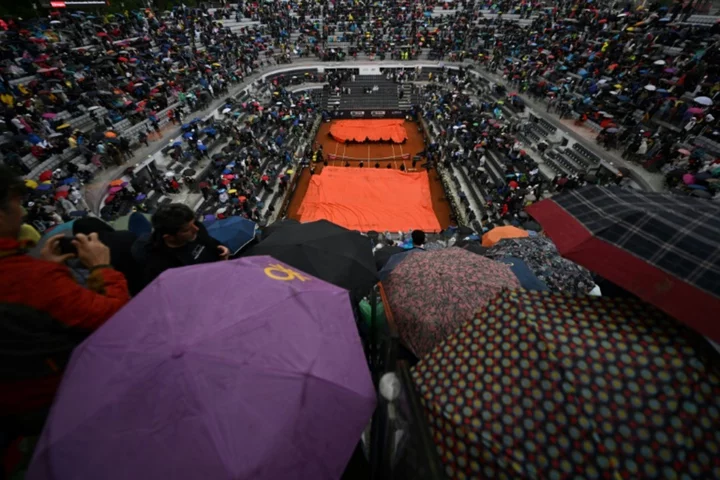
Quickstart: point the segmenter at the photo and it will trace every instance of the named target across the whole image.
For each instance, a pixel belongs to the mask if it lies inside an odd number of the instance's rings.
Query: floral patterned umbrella
[[[435,442],[449,478],[580,478],[585,479],[718,478],[720,442],[720,376],[717,353],[690,330],[653,307],[637,300],[566,296],[547,292],[503,291],[479,313],[417,364],[412,374],[429,418]]]
[[[485,252],[484,255],[490,258],[497,259],[511,256],[522,259],[538,278],[546,284],[551,291],[558,291],[575,295],[587,294],[596,285],[589,271],[571,261],[561,257],[555,245],[548,237],[536,237],[503,239]]]
[[[475,312],[503,288],[518,288],[520,284],[509,266],[483,257],[459,248],[454,247],[408,256],[391,272],[383,284],[402,342],[420,359],[437,344],[453,332],[462,324],[472,319]]]

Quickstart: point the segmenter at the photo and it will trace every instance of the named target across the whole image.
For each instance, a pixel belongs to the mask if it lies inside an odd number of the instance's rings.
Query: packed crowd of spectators
[[[547,111],[596,129],[598,143],[609,150],[616,149],[626,158],[650,170],[666,173],[668,186],[686,185],[679,191],[709,198],[716,192],[713,182],[707,183],[720,150],[716,100],[720,85],[717,67],[717,46],[710,39],[718,33],[718,24],[699,26],[683,22],[690,17],[677,4],[669,10],[655,2],[646,8],[622,9],[593,4],[561,3],[557,8],[539,13],[525,26],[513,23],[484,30],[480,40],[488,50],[478,58],[488,71],[499,74],[512,87],[536,100],[545,102]],[[682,182],[683,175],[690,174],[695,178],[702,179],[692,183]]]

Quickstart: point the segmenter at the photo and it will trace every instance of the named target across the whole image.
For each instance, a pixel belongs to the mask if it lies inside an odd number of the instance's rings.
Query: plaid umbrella
[[[507,265],[480,256],[463,249],[455,247],[407,256],[389,275],[383,284],[401,339],[410,350],[419,358],[425,355],[437,344],[463,324],[471,319],[476,311],[503,288],[518,288],[520,283]]]
[[[562,257],[552,241],[546,237],[520,238],[504,239],[486,251],[484,255],[495,260],[507,257],[521,258],[537,277],[547,285],[550,290],[563,292],[578,295],[587,293],[594,288],[595,283],[588,270]]]
[[[717,478],[720,443],[720,380],[716,352],[694,333],[657,310],[637,300],[582,297],[520,290],[502,292],[482,311],[417,364],[412,374],[431,422],[435,442],[449,478],[613,478]]]
[[[575,190],[530,206],[527,210],[541,225],[554,242],[562,255],[617,284],[716,341],[720,340],[720,322],[712,321],[720,310],[720,206],[703,199],[665,194],[647,193],[613,187],[607,188],[593,186]]]

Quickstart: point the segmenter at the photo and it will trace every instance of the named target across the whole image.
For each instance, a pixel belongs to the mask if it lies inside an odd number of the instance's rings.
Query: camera
[[[78,253],[76,246],[72,242],[74,237],[64,237],[59,240],[58,244],[60,249],[61,254],[65,255],[66,254],[72,254],[77,255]]]

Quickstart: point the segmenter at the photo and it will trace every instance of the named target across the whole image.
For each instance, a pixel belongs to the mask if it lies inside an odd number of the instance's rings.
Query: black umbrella
[[[472,229],[469,227],[465,226],[461,226],[457,229],[457,233],[462,236],[465,236],[470,235],[474,233]]]
[[[290,224],[279,227],[267,238],[247,251],[243,256],[269,255],[278,260],[328,282],[349,290],[356,294],[362,294],[375,284],[378,280],[371,244],[366,237],[325,220],[301,224]]]
[[[705,190],[694,190],[689,194],[692,196],[700,198],[708,199],[712,198],[712,194],[709,192]]]
[[[534,232],[539,232],[543,229],[542,228],[537,222],[531,221],[527,221],[529,222],[525,222],[522,226],[525,230],[536,231]]]
[[[459,246],[464,249],[476,254],[480,255],[484,255],[488,251],[488,247],[483,247],[479,242],[475,241],[471,241],[469,242],[464,242],[463,245],[459,245],[461,242],[456,243],[456,246]]]
[[[390,259],[393,255],[407,251],[407,250],[401,247],[395,246],[382,246],[384,247],[379,249],[374,252],[375,264],[379,272]]]
[[[296,220],[287,218],[285,219],[278,220],[274,222],[266,227],[262,229],[262,238],[264,239],[282,228],[286,226],[293,225],[298,225],[301,223]]]
[[[187,168],[183,173],[184,176],[194,176],[196,173],[197,172],[193,169],[191,168]]]

